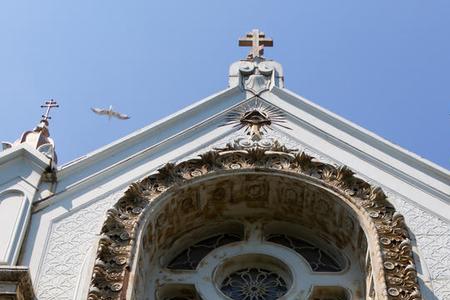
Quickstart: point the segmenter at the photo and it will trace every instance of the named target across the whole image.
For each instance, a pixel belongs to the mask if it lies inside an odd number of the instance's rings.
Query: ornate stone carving
[[[269,90],[274,81],[275,71],[271,64],[260,59],[256,59],[253,61],[247,61],[241,62],[239,67],[239,71],[241,75],[241,85],[244,90],[251,92],[256,96],[261,94],[263,92]]]
[[[102,218],[105,214],[105,211],[118,200],[123,193],[123,189],[119,192],[113,193],[98,201],[83,208],[67,212],[67,216],[61,219],[53,224],[48,238],[49,242],[45,251],[46,255],[42,260],[40,267],[40,271],[35,282],[37,296],[39,300],[61,299],[74,299],[77,284],[81,275],[82,265],[85,258],[92,246],[101,226]]]
[[[409,203],[398,195],[393,192],[387,194],[394,199],[397,207],[405,216],[409,229],[413,232],[418,247],[421,253],[421,259],[425,260],[429,272],[430,278],[424,278],[424,280],[430,280],[434,291],[435,296],[439,299],[450,299],[450,224],[429,213],[424,210]]]
[[[2,266],[0,269],[0,299],[20,300],[24,299],[31,300],[36,299],[33,288],[29,272],[27,267],[15,266],[16,267]]]
[[[377,240],[371,250],[371,256],[373,277],[384,290],[377,292],[376,299],[399,299],[403,300],[422,299],[417,281],[417,276],[412,255],[412,249],[403,216],[395,211],[380,188],[374,187],[354,176],[352,171],[345,167],[336,167],[316,160],[307,154],[290,150],[275,142],[269,149],[256,146],[252,148],[245,148],[234,145],[229,145],[223,149],[206,152],[198,158],[175,164],[168,164],[156,173],[137,183],[132,184],[124,195],[109,211],[102,230],[102,236],[98,247],[97,258],[93,273],[88,299],[92,300],[105,299],[124,299],[132,263],[138,225],[142,222],[141,218],[151,202],[167,190],[187,182],[195,177],[213,174],[222,174],[237,169],[257,172],[265,170],[275,174],[279,172],[293,176],[306,177],[327,189],[332,191],[353,205],[366,229],[374,234],[368,238]],[[248,186],[248,196],[262,197],[268,192],[261,188]],[[154,223],[156,229],[166,223],[167,215],[161,212]],[[198,204],[193,198],[186,202],[186,210]],[[224,190],[215,192],[222,198],[228,192]],[[345,226],[354,226],[351,224],[343,224],[343,231]],[[318,200],[317,205],[321,205]]]
[[[254,100],[250,101],[244,105],[238,107],[232,111],[227,116],[227,123],[224,125],[233,125],[240,129],[244,128],[244,133],[251,137],[248,146],[252,146],[250,141],[260,141],[265,133],[273,126],[283,127],[289,129],[291,129],[284,125],[285,121],[284,114],[281,110],[274,106],[264,102],[257,97]],[[258,146],[268,147],[270,144],[263,146],[264,142]]]
[[[450,284],[449,286],[450,281],[447,279],[445,280],[433,280],[433,286],[437,299],[448,300],[450,299]]]

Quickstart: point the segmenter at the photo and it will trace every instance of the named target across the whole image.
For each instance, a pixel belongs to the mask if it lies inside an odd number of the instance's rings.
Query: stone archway
[[[153,175],[137,183],[132,184],[123,197],[108,212],[101,233],[88,299],[92,300],[103,299],[125,299],[130,281],[131,270],[136,258],[138,236],[142,230],[142,224],[148,222],[148,213],[154,203],[192,182],[227,174],[245,172],[252,176],[264,173],[291,177],[335,194],[353,209],[368,239],[372,265],[370,271],[374,281],[374,299],[421,299],[417,278],[412,255],[412,250],[403,216],[396,212],[380,188],[374,187],[353,175],[351,171],[345,167],[337,167],[317,161],[308,155],[289,150],[276,144],[267,149],[257,148],[245,149],[231,145],[225,149],[206,152],[197,159],[193,159],[176,164],[168,164]],[[146,229],[148,234],[156,237],[161,236],[163,226],[169,220],[163,211],[154,221],[153,225]],[[178,199],[180,207],[193,205],[186,199]]]

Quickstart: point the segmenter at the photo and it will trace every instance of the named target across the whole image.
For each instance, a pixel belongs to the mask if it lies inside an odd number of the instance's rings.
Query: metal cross
[[[52,98],[51,100],[47,101],[46,100],[44,105],[41,105],[41,108],[47,108],[45,113],[46,114],[42,115],[42,120],[45,121],[47,121],[52,118],[49,115],[51,107],[52,108],[58,108],[59,106],[56,101],[55,102]]]
[[[262,57],[264,53],[264,46],[271,47],[273,46],[273,40],[269,38],[265,38],[265,36],[264,32],[260,32],[258,29],[253,29],[251,33],[250,31],[244,38],[239,39],[239,46],[244,47],[252,47],[247,57],[248,59],[252,59],[258,57]]]

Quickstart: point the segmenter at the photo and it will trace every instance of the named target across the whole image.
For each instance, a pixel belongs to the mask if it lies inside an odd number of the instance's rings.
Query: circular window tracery
[[[338,286],[343,282],[357,282],[362,273],[356,276],[355,267],[350,273],[346,258],[340,256],[339,250],[326,247],[327,242],[321,241],[316,237],[306,238],[293,236],[297,233],[305,233],[303,229],[288,224],[277,222],[241,221],[234,220],[235,225],[244,231],[229,228],[229,232],[224,226],[215,230],[216,234],[211,235],[215,228],[208,229],[207,238],[190,245],[183,242],[174,254],[179,253],[165,262],[165,271],[160,274],[166,290],[173,292],[175,287],[179,289],[183,284],[192,286],[197,299],[266,300],[278,299],[284,297],[288,299],[300,291],[311,291],[314,287],[319,286],[328,291],[327,287]],[[328,282],[324,286],[320,278],[322,272],[328,272]],[[199,240],[193,231],[186,240]],[[350,286],[344,286],[343,291],[347,290]],[[177,282],[178,288],[170,282]],[[204,287],[212,283],[210,288]],[[311,294],[308,299],[313,299]],[[268,253],[264,251],[271,249]]]
[[[269,300],[278,299],[286,294],[292,286],[293,278],[288,266],[282,261],[272,255],[262,254],[248,253],[240,255],[233,256],[220,263],[215,269],[213,279],[217,288],[226,299],[239,300]]]
[[[261,268],[244,268],[246,269],[241,269],[234,272],[224,279],[224,280],[221,284],[220,289],[225,295],[234,300],[273,300],[278,299],[284,295],[287,291],[288,287],[286,282],[281,275],[269,270]]]

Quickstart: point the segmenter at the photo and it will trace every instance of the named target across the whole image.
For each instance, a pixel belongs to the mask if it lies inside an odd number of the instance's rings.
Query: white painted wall
[[[39,187],[41,176],[48,165],[50,160],[37,151],[25,145],[15,146],[5,151],[0,152],[0,265],[7,265],[11,266],[15,265],[19,256],[23,239],[26,233],[31,212],[31,203]]]
[[[30,202],[21,191],[13,190],[9,190],[0,194],[0,264],[10,265],[15,263],[18,251],[17,250],[23,235],[23,225],[26,224],[30,210]]]

